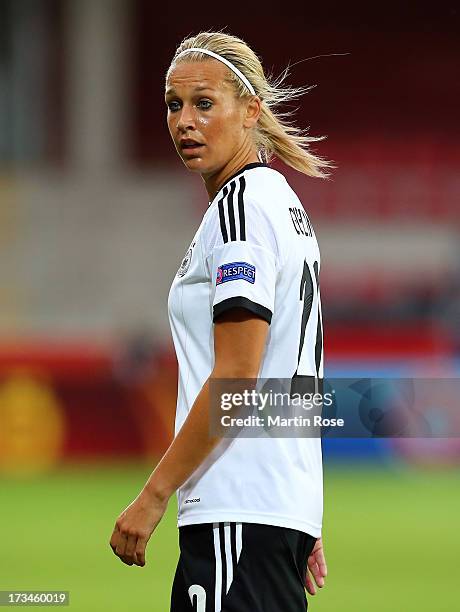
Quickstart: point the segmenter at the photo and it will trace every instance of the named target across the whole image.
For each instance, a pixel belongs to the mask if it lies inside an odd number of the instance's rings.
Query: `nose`
[[[193,110],[191,106],[184,104],[180,112],[178,119],[177,126],[178,130],[185,132],[195,129],[195,122],[193,114]]]

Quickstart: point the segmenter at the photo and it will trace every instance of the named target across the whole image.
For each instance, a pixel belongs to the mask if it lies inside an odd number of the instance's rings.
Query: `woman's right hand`
[[[130,566],[135,565],[143,567],[145,563],[145,549],[152,533],[165,513],[168,503],[167,499],[159,499],[150,493],[146,486],[137,497],[118,517],[110,541],[110,545],[115,555],[119,557],[124,563]]]

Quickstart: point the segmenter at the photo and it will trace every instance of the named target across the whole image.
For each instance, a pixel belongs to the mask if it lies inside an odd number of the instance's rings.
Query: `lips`
[[[196,141],[192,139],[184,139],[180,141],[180,148],[183,150],[192,150],[200,148],[204,146],[203,144]]]

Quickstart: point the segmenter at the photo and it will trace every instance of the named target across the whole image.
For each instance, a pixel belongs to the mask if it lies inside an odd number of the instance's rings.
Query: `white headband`
[[[247,88],[252,95],[256,95],[253,87],[249,81],[235,65],[225,58],[209,50],[202,48],[188,48],[180,53],[175,59],[187,53],[194,52],[199,52],[207,55],[214,58],[223,63],[231,70],[237,75]]]

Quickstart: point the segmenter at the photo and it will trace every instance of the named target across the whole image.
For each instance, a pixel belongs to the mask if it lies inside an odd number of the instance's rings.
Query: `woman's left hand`
[[[116,520],[115,527],[110,540],[110,545],[114,553],[127,565],[135,565],[143,567],[145,564],[145,551],[148,540],[164,514],[166,510],[168,501],[159,499],[151,494],[144,488],[137,497],[120,515]]]
[[[324,553],[322,538],[318,538],[312,551],[308,559],[306,573],[305,585],[309,594],[314,596],[316,593],[316,588],[314,582],[320,589],[324,586],[327,573],[327,566]],[[314,579],[310,576],[310,572]]]

